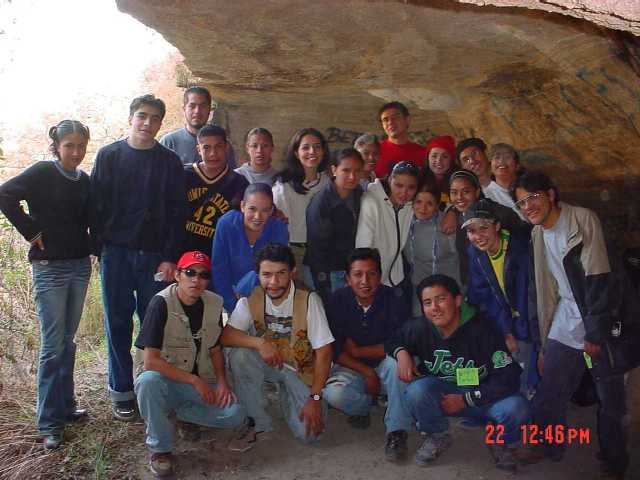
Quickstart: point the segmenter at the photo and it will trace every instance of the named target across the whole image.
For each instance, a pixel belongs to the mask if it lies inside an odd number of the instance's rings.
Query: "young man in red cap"
[[[151,452],[150,468],[159,477],[171,475],[173,471],[171,455],[173,426],[169,413],[175,411],[179,420],[211,427],[230,428],[240,426],[245,420],[245,409],[238,403],[226,380],[223,354],[219,342],[222,326],[222,297],[205,289],[211,277],[211,263],[208,256],[196,250],[182,255],[178,262],[175,277],[176,282],[155,295],[148,305],[142,328],[135,345],[144,351],[144,371],[135,380],[135,391],[140,412],[146,423],[146,443]]]
[[[382,106],[379,111],[378,116],[383,129],[388,138],[380,142],[380,158],[375,167],[375,173],[378,178],[385,177],[390,173],[394,165],[402,161],[409,161],[420,169],[423,165],[426,154],[425,147],[410,141],[409,136],[410,117],[409,112],[406,106],[400,102],[394,101]]]

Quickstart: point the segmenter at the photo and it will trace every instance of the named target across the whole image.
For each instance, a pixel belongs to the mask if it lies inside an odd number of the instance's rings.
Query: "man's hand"
[[[507,334],[506,336],[505,334],[505,343],[509,351],[513,354],[513,353],[517,353],[519,350],[517,341],[515,337],[511,334]]]
[[[164,282],[171,282],[174,280],[176,268],[176,264],[169,262],[164,262],[160,263],[157,269],[157,273],[163,272],[164,278]]]
[[[258,352],[263,360],[270,366],[280,368],[283,362],[283,359],[281,354],[275,346],[267,340],[263,339],[258,349]]]
[[[408,383],[412,381],[417,374],[415,365],[412,358],[406,350],[402,350],[397,353],[397,370],[398,376],[403,382]]]
[[[587,341],[585,341],[584,344],[584,350],[590,357],[594,359],[601,355],[601,346]]]
[[[195,378],[192,384],[203,400],[206,404],[213,405],[217,405],[216,402],[217,400],[216,391],[199,377],[194,375]]]
[[[35,246],[41,250],[43,250],[45,249],[44,244],[42,238],[42,236],[39,236],[31,242],[31,245]]]
[[[440,229],[442,233],[449,235],[455,232],[457,228],[457,216],[454,210],[450,209],[444,216],[440,224]]]
[[[231,390],[225,381],[218,382],[215,390],[215,405],[220,408],[225,408],[233,404],[237,399],[235,395]]]
[[[541,352],[538,353],[537,364],[538,372],[541,377],[543,376],[544,364],[544,360],[543,353]]]
[[[381,385],[380,380],[375,370],[371,369],[364,377],[365,387],[365,391],[368,395],[375,396],[379,395],[381,389]]]
[[[360,357],[359,352],[359,348],[357,345],[351,338],[347,338],[344,343],[343,347],[343,351],[352,357],[356,359]]]
[[[300,420],[304,422],[307,436],[318,437],[324,430],[324,425],[322,417],[321,402],[312,399],[308,399],[301,411],[299,417]]]
[[[444,413],[448,415],[453,415],[467,407],[466,406],[463,395],[457,394],[445,394],[442,398],[441,403],[441,407]]]

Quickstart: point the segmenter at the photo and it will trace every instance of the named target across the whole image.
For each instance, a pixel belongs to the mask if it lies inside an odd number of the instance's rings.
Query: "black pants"
[[[554,428],[558,425],[566,426],[566,413],[569,400],[579,384],[586,366],[582,351],[567,346],[554,340],[548,339],[544,348],[544,371],[533,401],[533,417],[536,424],[542,429],[550,425]],[[612,374],[607,355],[603,352],[601,356],[593,360],[593,367],[590,371],[595,383],[598,396],[597,433],[602,459],[606,467],[614,473],[624,473],[628,464],[628,455],[626,445],[626,437],[623,425],[623,418],[625,414],[624,374]],[[548,455],[560,454],[567,446],[563,444],[545,444]]]

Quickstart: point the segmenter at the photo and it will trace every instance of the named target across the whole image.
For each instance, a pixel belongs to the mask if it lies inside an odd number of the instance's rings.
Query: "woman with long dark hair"
[[[296,260],[296,264],[303,270],[297,277],[310,287],[314,284],[308,267],[303,264],[307,242],[306,211],[312,197],[329,183],[330,179],[326,172],[329,165],[330,155],[328,145],[322,133],[313,128],[302,128],[291,138],[285,157],[285,165],[278,178],[273,188],[274,201],[275,205],[288,219],[289,236],[290,244]]]
[[[77,168],[84,158],[89,140],[89,129],[76,120],[64,120],[49,130],[50,149],[56,160],[38,162],[0,186],[0,210],[31,245],[28,256],[33,272],[33,287],[37,314],[40,322],[41,340],[38,371],[37,425],[46,449],[56,449],[62,441],[65,424],[87,415],[87,411],[76,406],[74,390],[74,369],[76,348],[74,337],[80,321],[91,270],[88,228],[89,220],[89,176]],[[27,214],[19,204],[25,200],[29,210]]]

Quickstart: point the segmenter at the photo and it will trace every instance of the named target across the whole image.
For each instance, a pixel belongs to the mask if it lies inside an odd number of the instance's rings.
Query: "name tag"
[[[590,356],[590,355],[585,352],[583,352],[583,356],[587,367],[588,369],[592,369],[593,367],[592,359]]]
[[[456,380],[458,386],[479,386],[479,377],[478,368],[458,368],[456,371]]]

